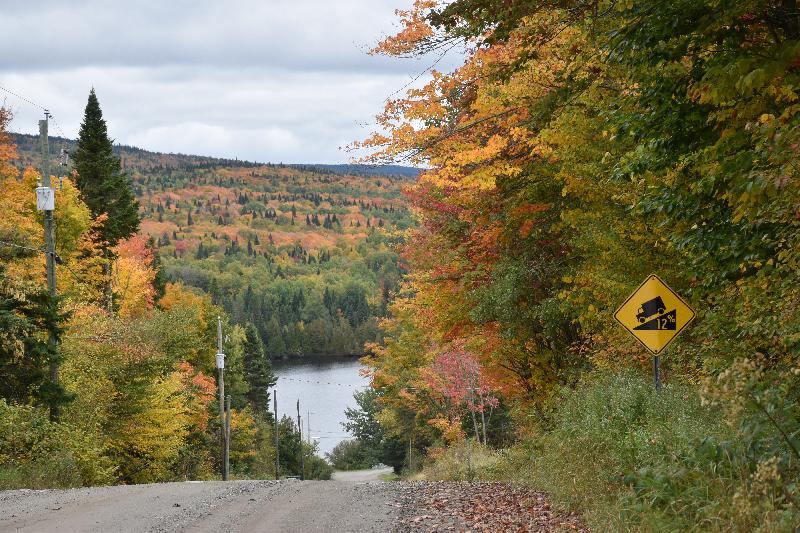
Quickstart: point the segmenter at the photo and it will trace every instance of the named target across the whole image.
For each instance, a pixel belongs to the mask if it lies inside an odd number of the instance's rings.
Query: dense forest
[[[383,325],[386,340],[363,360],[371,369],[373,392],[359,395],[359,409],[348,413],[358,441],[336,449],[336,461],[356,463],[360,454],[382,453],[384,460],[432,479],[505,479],[531,484],[550,493],[555,505],[578,510],[596,531],[794,531],[800,521],[800,214],[800,105],[800,11],[795,1],[551,2],[490,0],[417,0],[411,10],[399,12],[402,30],[384,40],[373,52],[390,56],[439,58],[452,48],[466,47],[466,63],[452,72],[433,72],[429,82],[387,102],[374,135],[354,146],[374,149],[373,161],[402,161],[429,165],[407,194],[422,223],[411,231],[402,254],[411,269]],[[656,392],[650,375],[652,356],[612,318],[616,309],[652,272],[659,275],[697,310],[698,318],[662,356],[664,388]]]
[[[165,279],[209,293],[213,303],[222,307],[236,324],[254,323],[271,358],[308,355],[361,355],[364,343],[380,341],[377,319],[386,316],[389,294],[397,289],[402,273],[394,247],[403,231],[414,225],[401,189],[417,170],[405,167],[258,164],[196,156],[154,153],[134,148],[117,146],[114,150],[131,181],[142,212],[141,231],[153,239],[152,247],[162,259]],[[18,166],[37,162],[38,138],[19,135],[14,138],[19,147]],[[52,146],[74,152],[74,142],[54,137]]]
[[[318,445],[301,440],[297,425],[289,416],[275,421],[270,399],[276,381],[269,358],[313,354],[362,354],[364,342],[380,341],[377,320],[387,314],[389,294],[399,286],[402,273],[392,246],[413,221],[400,191],[410,170],[391,168],[364,175],[343,174],[336,168],[258,164],[152,152],[113,145],[95,91],[90,92],[78,142],[51,138],[51,164],[55,201],[55,295],[45,281],[45,216],[37,208],[36,188],[41,182],[38,138],[7,133],[13,117],[9,109],[0,107],[0,270],[0,488],[73,486],[216,478],[222,470],[220,408],[215,363],[219,320],[225,357],[225,391],[230,403],[230,474],[236,478],[262,478],[291,475],[327,480],[333,469],[315,453]],[[57,165],[60,149],[68,149],[71,161]]]

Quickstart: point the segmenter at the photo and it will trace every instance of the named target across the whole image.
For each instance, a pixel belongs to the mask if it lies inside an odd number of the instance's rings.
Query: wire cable
[[[20,94],[0,85],[0,90],[1,90],[29,104],[46,112],[48,116],[49,120],[51,120],[62,138],[64,139],[63,144],[66,145],[67,136],[58,122],[52,114],[49,109]]]
[[[0,89],[11,95],[33,106],[49,112],[48,109],[41,105],[6,88],[0,85]]]
[[[333,385],[347,387],[360,387],[365,388],[369,386],[368,384],[350,384],[334,382],[313,380],[306,379],[292,378],[279,376],[277,377],[278,381],[283,380],[297,382],[314,384],[319,385]]]
[[[34,248],[26,246],[8,242],[0,241],[0,245],[21,249],[27,250],[39,253],[46,253],[45,249]]]

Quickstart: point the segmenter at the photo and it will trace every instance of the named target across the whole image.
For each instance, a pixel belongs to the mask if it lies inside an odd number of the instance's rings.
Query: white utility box
[[[42,187],[36,187],[37,203],[37,210],[42,211],[53,211],[55,203],[54,190],[49,187]]]

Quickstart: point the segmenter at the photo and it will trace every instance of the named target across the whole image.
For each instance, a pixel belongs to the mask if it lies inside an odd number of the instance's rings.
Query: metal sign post
[[[653,354],[653,379],[656,390],[661,390],[660,355],[696,316],[694,310],[656,275],[652,274],[633,292],[614,314],[614,318],[648,350]]]

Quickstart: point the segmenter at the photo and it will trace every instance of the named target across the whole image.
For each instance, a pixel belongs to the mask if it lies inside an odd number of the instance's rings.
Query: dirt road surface
[[[586,531],[575,515],[563,515],[551,509],[543,494],[500,483],[436,483],[375,481],[385,470],[338,473],[334,481],[261,481],[193,482],[54,490],[17,490],[0,492],[0,532],[92,532],[115,533],[140,532],[381,532],[508,531],[521,532]]]
[[[372,482],[381,481],[381,476],[393,474],[394,470],[390,467],[386,467],[388,468],[350,471],[338,471],[334,473],[332,479],[336,481],[363,482]]]
[[[346,532],[391,531],[400,509],[387,504],[395,500],[393,484],[338,481],[270,481],[192,482],[55,490],[21,490],[0,492],[0,532],[113,532],[246,532],[329,531]]]

